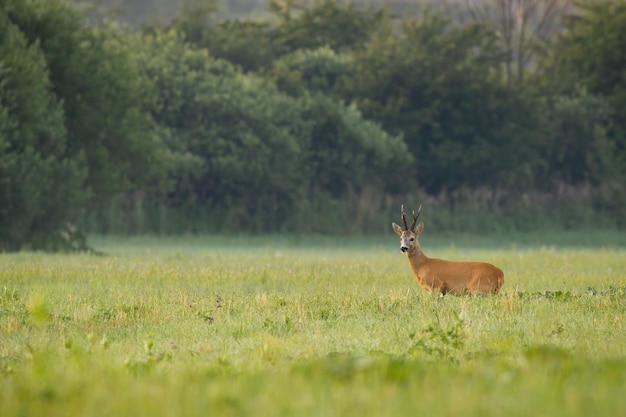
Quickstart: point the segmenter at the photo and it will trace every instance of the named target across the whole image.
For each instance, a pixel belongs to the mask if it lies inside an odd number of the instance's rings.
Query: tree
[[[532,179],[532,162],[536,147],[531,132],[536,122],[531,102],[517,90],[511,90],[502,84],[498,76],[499,68],[506,58],[497,47],[497,35],[486,26],[475,24],[459,27],[437,15],[426,14],[422,20],[404,22],[400,36],[384,36],[373,41],[364,52],[355,54],[353,75],[340,79],[338,90],[346,99],[356,101],[366,117],[380,121],[385,129],[402,134],[416,162],[417,182],[433,194],[461,187],[527,185]]]
[[[142,48],[136,58],[146,77],[154,87],[154,98],[147,109],[155,120],[172,156],[178,161],[170,179],[173,185],[167,194],[167,205],[186,209],[199,207],[216,212],[231,212],[229,228],[246,219],[255,219],[251,229],[263,230],[279,226],[287,218],[295,200],[303,197],[310,179],[305,162],[309,125],[302,117],[302,104],[278,91],[273,84],[253,75],[245,75],[228,62],[210,57],[206,51],[185,43],[175,32],[169,31],[135,38],[136,44]]]
[[[470,0],[458,3],[460,10],[455,11],[450,1],[446,0],[447,9],[451,14],[460,16],[462,21],[468,20],[489,25],[496,28],[498,36],[498,45],[508,58],[504,61],[506,83],[510,86],[520,86],[524,84],[525,75],[529,68],[538,64],[537,53],[544,53],[551,37],[561,29],[562,17],[573,9],[573,0],[484,0],[480,1]]]
[[[81,14],[60,0],[36,1],[32,2],[15,0],[8,10],[9,19],[22,29],[29,42],[39,44],[46,60],[53,92],[62,104],[66,123],[68,153],[85,158],[87,177],[84,185],[92,203],[97,204],[120,192],[147,186],[163,169],[161,155],[162,146],[153,132],[150,116],[142,111],[143,99],[146,94],[145,85],[138,70],[132,66],[132,51],[125,44],[124,36],[120,27],[110,22],[89,28],[84,27]]]
[[[564,159],[560,167],[571,174],[583,172],[584,177],[595,184],[599,192],[599,203],[612,211],[618,219],[624,218],[624,185],[626,181],[626,63],[626,2],[622,0],[608,1],[584,1],[579,3],[577,12],[567,17],[564,30],[553,45],[553,54],[542,63],[540,80],[544,92],[549,94],[557,105],[554,113],[560,123],[555,126],[558,136],[570,139],[575,145],[572,150],[562,155],[578,156],[574,159]]]
[[[623,130],[618,135],[626,139],[626,57],[623,52],[626,48],[626,1],[588,1],[580,3],[578,12],[569,16],[566,22],[565,30],[555,43],[552,57],[545,62],[543,68],[551,91],[558,91],[559,93],[574,92],[581,86],[592,94],[607,97],[615,111],[617,125]]]
[[[151,80],[155,95],[148,108],[172,154],[178,162],[170,177],[172,185],[165,197],[166,205],[183,210],[203,210],[211,212],[230,228],[244,227],[240,222],[247,220],[246,229],[260,231],[281,230],[307,209],[305,202],[312,198],[327,196],[326,202],[342,200],[368,186],[380,190],[399,186],[401,174],[410,169],[411,158],[401,137],[389,135],[376,124],[365,120],[355,106],[347,106],[329,97],[304,92],[294,97],[281,92],[273,82],[252,74],[245,74],[226,61],[210,57],[206,51],[185,43],[174,31],[136,36],[135,42],[140,53],[135,56],[147,79]]]
[[[189,2],[182,8],[170,27],[184,34],[186,40],[198,47],[208,48],[214,58],[222,58],[242,67],[245,71],[262,72],[272,68],[274,61],[285,55],[302,50],[314,50],[325,47],[329,48],[336,52],[363,49],[373,34],[380,30],[385,20],[384,10],[362,10],[353,4],[343,5],[335,0],[322,0],[314,3],[312,7],[299,6],[292,1],[285,2],[271,1],[267,7],[273,19],[269,20],[255,20],[243,18],[218,22],[215,18],[216,9],[211,1],[196,0]]]
[[[394,194],[405,190],[407,173],[411,173],[413,159],[401,135],[390,135],[377,124],[364,118],[356,105],[346,106],[326,96],[315,94],[309,98],[305,98],[306,106],[304,117],[313,123],[308,162],[314,187],[328,193],[335,198],[345,198],[352,193],[358,194],[368,187],[387,193]]]
[[[321,0],[314,2],[313,7],[305,7],[299,6],[293,1],[284,2],[274,0],[269,3],[268,9],[280,20],[274,35],[274,42],[286,48],[289,53],[302,49],[315,49],[326,46],[336,51],[364,49],[373,34],[381,29],[381,24],[385,22],[385,12],[381,9],[377,10],[370,8],[362,10],[352,3],[342,5],[338,0]]]
[[[274,41],[274,34],[275,28],[268,22],[243,19],[239,19],[222,21],[215,25],[208,37],[198,45],[206,47],[214,57],[223,59],[241,67],[245,72],[262,72],[271,68],[274,61],[283,54],[287,52],[286,48]]]
[[[339,79],[350,75],[353,70],[352,55],[345,53],[338,53],[327,47],[323,47],[313,50],[300,50],[284,56],[275,62],[271,74],[276,80],[280,88],[293,95],[302,95],[306,91],[332,95]]]
[[[81,189],[85,176],[79,155],[70,155],[68,151],[61,103],[53,94],[45,58],[37,42],[29,43],[23,33],[7,17],[4,10],[0,8],[0,72],[0,250],[17,250],[27,246],[34,248],[52,248],[61,244],[59,232],[77,213],[85,199]]]
[[[605,98],[590,94],[582,88],[579,92],[568,95],[560,95],[545,99],[541,107],[546,118],[549,131],[542,145],[542,158],[548,168],[546,175],[550,180],[573,185],[580,185],[588,182],[601,183],[607,176],[615,173],[617,168],[621,165],[620,156],[615,147],[615,142],[611,136],[613,121],[613,109]]]

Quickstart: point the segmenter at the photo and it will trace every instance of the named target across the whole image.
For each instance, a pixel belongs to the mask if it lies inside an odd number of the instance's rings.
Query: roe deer
[[[497,294],[504,282],[504,275],[502,270],[491,264],[482,262],[455,262],[427,257],[423,252],[417,238],[423,233],[424,223],[420,222],[416,228],[416,223],[421,210],[421,204],[416,215],[413,211],[413,224],[408,228],[403,206],[401,208],[401,218],[404,226],[403,228],[394,222],[392,224],[393,229],[401,238],[400,250],[407,255],[411,269],[422,287],[434,292],[445,294],[449,293],[456,295],[484,293],[489,294]]]

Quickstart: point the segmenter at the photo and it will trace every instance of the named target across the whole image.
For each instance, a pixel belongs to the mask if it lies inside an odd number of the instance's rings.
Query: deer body
[[[482,262],[455,262],[427,257],[422,251],[417,238],[423,233],[424,223],[414,226],[421,210],[421,205],[417,215],[413,214],[414,221],[410,229],[406,224],[406,220],[402,209],[403,228],[392,222],[393,229],[401,238],[401,251],[406,254],[411,268],[421,286],[433,292],[444,294],[450,293],[456,295],[485,293],[490,294],[497,294],[504,282],[504,275],[502,270],[491,264]]]

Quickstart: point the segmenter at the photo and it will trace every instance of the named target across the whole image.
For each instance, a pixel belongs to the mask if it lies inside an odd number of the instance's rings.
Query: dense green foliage
[[[489,28],[477,25],[457,27],[438,16],[426,15],[420,22],[408,21],[403,24],[400,34],[374,40],[364,52],[356,54],[354,74],[343,79],[342,94],[360,104],[367,116],[380,121],[387,130],[403,133],[407,144],[416,161],[416,183],[430,192],[437,193],[444,189],[456,189],[462,186],[525,187],[532,179],[532,166],[538,163],[534,141],[542,140],[529,100],[519,91],[508,90],[498,76],[504,58],[495,46],[496,34]]]
[[[556,128],[554,140],[560,142],[550,149],[558,159],[556,166],[566,182],[589,180],[601,188],[602,194],[599,203],[615,213],[617,218],[623,219],[623,208],[626,201],[623,185],[626,181],[626,57],[623,52],[626,48],[626,1],[603,2],[584,2],[580,4],[581,13],[570,17],[566,31],[561,35],[556,43],[555,53],[547,60],[543,81],[557,95],[555,105],[550,109],[556,116],[552,125]]]
[[[69,153],[61,103],[53,93],[44,56],[36,43],[29,43],[19,28],[8,19],[6,15],[0,14],[0,123],[0,249],[19,249],[24,243],[43,244],[46,236],[72,217],[64,218],[78,213],[70,211],[86,199],[80,189],[84,176],[80,156]]]
[[[539,246],[521,244],[515,236],[496,242],[480,239],[489,249],[477,249],[475,240],[437,245],[424,235],[423,248],[429,255],[459,260],[478,259],[493,262],[505,271],[506,283],[497,297],[437,297],[421,291],[394,237],[297,240],[257,238],[133,238],[96,240],[96,245],[111,256],[98,258],[81,254],[52,255],[37,253],[6,254],[0,266],[0,408],[1,416],[197,416],[215,415],[236,416],[414,416],[622,416],[626,411],[623,393],[626,386],[626,274],[624,234],[585,233],[562,235],[564,242],[599,241],[606,247],[545,247],[552,235],[536,236]]]
[[[87,25],[84,12],[61,0],[0,0],[0,248],[57,247],[68,222],[99,232],[164,233],[221,231],[290,232],[366,231],[372,222],[396,212],[400,202],[426,201],[443,213],[490,212],[492,230],[504,227],[495,220],[511,216],[504,229],[527,228],[529,207],[555,228],[575,227],[580,217],[568,208],[575,203],[605,226],[624,226],[626,163],[626,103],[624,69],[626,2],[587,1],[579,6],[550,43],[543,46],[544,58],[525,69],[524,83],[512,84],[505,79],[511,55],[502,50],[497,26],[486,22],[460,24],[434,12],[401,21],[382,10],[324,0],[304,9],[293,2],[271,2],[264,19],[241,18],[219,19],[215,1],[188,1],[168,24],[145,23],[139,28],[126,27],[104,18]],[[463,229],[443,220],[438,229]]]

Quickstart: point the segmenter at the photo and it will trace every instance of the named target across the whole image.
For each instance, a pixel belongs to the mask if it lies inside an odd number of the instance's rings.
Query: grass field
[[[626,416],[626,244],[616,232],[604,234],[570,233],[557,237],[527,236],[474,239],[470,237],[421,239],[427,255],[456,260],[484,260],[503,268],[506,282],[500,295],[493,297],[439,297],[422,292],[393,236],[374,238],[241,238],[96,239],[91,242],[109,256],[26,253],[0,255],[0,416],[12,416],[416,416]]]

